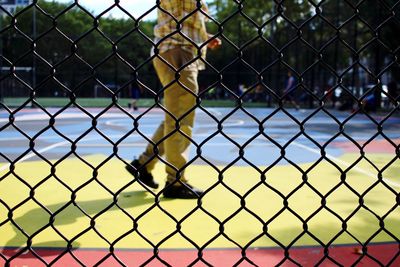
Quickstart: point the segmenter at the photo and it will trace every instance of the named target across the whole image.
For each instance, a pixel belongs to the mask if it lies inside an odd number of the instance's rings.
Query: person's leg
[[[154,168],[157,162],[158,162],[158,158],[157,155],[160,157],[164,155],[164,144],[163,142],[159,143],[160,141],[164,136],[164,121],[162,121],[154,133],[151,139],[151,141],[146,147],[145,151],[140,155],[138,160],[140,164],[145,166],[148,172],[151,172]]]
[[[162,143],[158,144],[164,134],[164,123],[162,122],[157,129],[153,135],[152,140],[147,146],[145,150],[139,157],[139,159],[135,159],[129,164],[125,166],[126,170],[138,179],[138,181],[147,186],[156,189],[160,185],[155,181],[153,176],[151,172],[154,168],[158,160],[158,156],[162,156],[164,152],[164,147]]]
[[[194,121],[195,112],[194,111],[198,89],[197,78],[198,72],[196,64],[189,65],[179,72],[180,75],[177,81],[175,70],[157,58],[154,61],[155,67],[159,73],[160,79],[164,87],[164,102],[166,110],[164,133],[165,139],[164,144],[165,154],[167,163],[166,167],[167,177],[167,182],[176,185],[180,185],[180,183],[175,183],[179,177],[180,182],[186,183],[187,181],[184,175],[184,168],[187,162],[186,156],[184,155],[190,144],[190,139],[192,136],[192,129]],[[178,68],[193,58],[192,54],[180,49],[175,49],[161,55],[163,59],[170,63],[174,68]]]
[[[127,170],[134,175],[135,169],[141,169],[138,171],[143,172],[143,176],[151,177],[150,180],[154,180],[153,179],[151,172],[154,168],[160,157],[164,155],[165,151],[164,141],[161,140],[164,138],[165,128],[165,121],[163,120],[158,127],[151,138],[151,142],[148,143],[143,153],[139,157],[139,159],[131,162],[131,164],[134,168],[127,166]],[[159,59],[155,58],[153,62],[157,75],[162,85],[165,86],[169,83],[174,79],[175,71],[171,67],[164,63]],[[164,58],[173,66],[176,66],[175,58],[169,55],[172,52],[167,52],[160,55]],[[155,186],[152,188],[156,188]]]
[[[138,110],[138,105],[137,103],[140,97],[140,90],[139,88],[135,88],[133,95],[132,104],[134,110]]]
[[[166,114],[165,135],[170,135],[165,141],[165,153],[167,162],[173,166],[166,165],[167,178],[167,182],[174,183],[180,176],[180,181],[187,182],[187,180],[184,174],[185,165],[187,164],[187,157],[185,153],[191,143],[192,132],[195,116],[195,112],[196,96],[198,91],[197,82],[197,72],[191,71],[183,71],[179,80],[185,88],[181,85],[173,86],[176,88],[171,88],[170,92],[166,94],[165,100],[165,104],[168,110],[171,114]],[[178,170],[179,176],[176,175]]]
[[[160,142],[164,137],[165,129],[165,119],[159,125],[152,137],[150,142],[148,143],[144,152],[140,156],[138,161],[141,165],[145,165],[148,172],[152,171],[158,161],[158,156],[160,157],[164,155],[165,151],[164,141]],[[175,71],[169,66],[156,57],[153,61],[153,64],[158,77],[162,85],[165,86],[173,80],[175,75]],[[176,58],[170,55],[172,53],[169,51],[161,55],[161,57],[166,60],[173,66],[177,66]],[[164,99],[165,97],[165,91],[164,93]]]
[[[171,114],[175,114],[173,118],[166,114],[166,117],[169,123],[173,125],[173,129],[175,129],[175,117],[179,116],[180,108],[179,94],[183,93],[178,90],[182,87],[176,82],[169,86],[175,79],[176,69],[179,68],[184,60],[183,56],[179,53],[180,49],[174,49],[161,54],[162,59],[168,62],[167,64],[157,57],[154,59],[153,63],[158,77],[161,83],[164,87],[164,101],[167,109]],[[157,156],[163,156],[165,152],[165,141],[160,142],[165,135],[165,120],[162,121],[153,135],[150,142],[143,153],[139,156],[139,163],[146,166],[147,171],[151,172],[154,168],[158,160]],[[181,76],[180,80],[184,78]],[[187,71],[181,71],[184,73]],[[196,81],[196,87],[197,85],[197,79]],[[166,99],[171,99],[171,101]],[[155,153],[155,148],[157,153]]]
[[[137,104],[137,99],[135,98],[131,100],[130,105],[130,106],[133,110],[137,110],[138,109]]]
[[[151,172],[159,156],[165,155],[167,163],[166,165],[167,179],[166,186],[163,191],[164,198],[197,198],[204,192],[189,185],[184,175],[184,169],[187,162],[185,152],[189,146],[192,135],[192,129],[194,121],[194,112],[198,90],[197,77],[198,72],[196,64],[189,65],[177,75],[175,70],[192,59],[193,55],[180,49],[175,49],[159,55],[170,64],[167,64],[158,58],[154,58],[154,65],[161,82],[164,88],[164,105],[166,109],[165,119],[158,128],[152,138],[152,142],[148,144],[147,148],[137,161],[132,162],[134,167],[140,172],[139,181],[153,188],[157,188],[158,184],[153,179]],[[140,177],[148,177],[143,180]]]

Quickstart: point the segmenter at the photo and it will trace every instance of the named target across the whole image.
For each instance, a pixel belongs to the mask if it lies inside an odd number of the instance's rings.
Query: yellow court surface
[[[83,158],[87,163],[75,157],[71,157],[56,164],[54,171],[46,161],[29,161],[18,163],[11,174],[7,164],[0,165],[1,188],[0,195],[2,202],[0,206],[0,247],[25,247],[29,236],[34,247],[66,247],[69,241],[77,248],[109,248],[111,244],[116,248],[127,249],[168,248],[192,248],[205,246],[209,248],[237,248],[237,244],[252,247],[306,246],[319,244],[315,237],[326,244],[351,244],[359,242],[393,242],[391,235],[400,236],[400,210],[396,196],[400,185],[399,162],[383,167],[394,158],[389,154],[378,153],[368,156],[377,166],[384,169],[382,182],[376,181],[377,171],[367,160],[361,160],[348,173],[346,164],[354,162],[360,155],[348,153],[338,157],[334,165],[324,159],[312,168],[310,163],[294,165],[258,166],[258,170],[245,164],[214,168],[207,165],[191,165],[187,170],[187,175],[193,185],[207,191],[201,200],[178,200],[164,199],[160,191],[149,191],[139,184],[125,171],[123,162],[114,157],[107,162],[104,155],[90,155]],[[165,175],[163,165],[158,163],[154,175],[163,186]],[[89,165],[101,166],[95,174]]]

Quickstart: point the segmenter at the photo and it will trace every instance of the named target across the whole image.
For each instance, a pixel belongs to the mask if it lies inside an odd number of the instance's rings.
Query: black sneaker
[[[125,167],[128,172],[135,176],[136,169],[139,175],[138,180],[140,182],[151,188],[157,189],[159,185],[154,179],[151,173],[149,173],[145,167],[140,164],[138,160],[133,160],[130,164]]]
[[[184,185],[179,183],[176,183],[179,185],[171,185],[171,184],[167,182],[164,189],[163,190],[163,194],[165,198],[189,199],[196,199],[200,197],[203,193],[203,191],[192,186],[186,183]]]

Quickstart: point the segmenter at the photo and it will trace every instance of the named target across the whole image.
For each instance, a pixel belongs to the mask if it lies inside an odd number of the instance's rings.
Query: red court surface
[[[324,249],[320,247],[313,247],[291,248],[289,254],[285,256],[284,249],[272,248],[246,249],[246,257],[242,257],[241,251],[236,249],[212,250],[205,250],[202,255],[202,260],[199,259],[197,250],[164,250],[159,252],[155,258],[152,250],[139,250],[133,251],[129,250],[115,251],[113,255],[106,250],[75,250],[70,253],[60,249],[35,249],[36,256],[31,252],[25,253],[9,262],[11,267],[18,267],[45,266],[58,257],[58,261],[53,266],[101,266],[106,267],[125,266],[138,266],[142,265],[149,266],[207,266],[274,266],[278,265],[283,266],[380,266],[400,266],[399,248],[399,244],[375,244],[367,247],[367,251],[363,254],[361,247],[357,247],[352,245],[346,246],[338,246],[329,248],[326,256],[324,256]],[[3,249],[1,253],[5,256],[18,254],[16,250],[8,249]],[[1,258],[0,263],[5,266],[5,260]],[[43,260],[38,260],[39,255]]]

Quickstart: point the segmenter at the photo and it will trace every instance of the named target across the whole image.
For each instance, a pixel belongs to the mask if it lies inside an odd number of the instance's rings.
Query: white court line
[[[68,146],[72,145],[68,141],[64,141],[46,147],[42,149],[37,150],[37,153],[40,154],[58,147]],[[14,164],[23,162],[33,157],[37,156],[36,153],[31,152],[17,161],[16,163]],[[109,147],[109,145],[91,144],[79,144],[80,147]],[[144,147],[147,145],[143,144],[129,144],[127,145],[120,145],[118,146],[135,147]],[[0,173],[8,168],[9,168],[10,164],[8,163],[0,167]],[[93,138],[89,138],[82,140],[83,142],[88,141],[93,141],[101,139],[100,137],[97,137]],[[207,145],[218,146],[226,146],[226,143],[212,143]]]
[[[109,120],[105,122],[105,125],[110,126],[119,127],[123,126],[127,126],[129,124],[122,124],[117,122],[125,119],[115,119],[113,120]],[[223,124],[223,127],[227,127],[238,126],[242,125],[245,123],[244,120],[237,120],[236,122],[226,123]],[[195,129],[214,128],[219,128],[215,125],[209,125],[211,124],[205,125],[201,125],[197,124],[195,127]],[[157,127],[160,125],[158,124],[142,124],[142,125],[137,128],[140,128]]]
[[[15,141],[23,140],[30,141],[25,137],[11,137],[9,138],[0,138],[0,142]],[[41,136],[39,139],[39,137],[35,139],[37,141],[41,141],[57,139],[61,139],[61,137],[59,136]],[[254,135],[232,134],[225,134],[231,138],[250,138],[254,136]],[[121,138],[125,136],[125,134],[118,135],[114,134],[116,135],[107,135],[107,137],[111,139],[116,138]],[[135,138],[141,138],[141,135],[137,134],[131,134],[131,135],[125,138],[125,140]],[[100,140],[104,138],[102,137],[88,137],[88,139],[82,139],[82,141],[93,140]],[[209,134],[193,134],[193,137],[208,137],[211,135]],[[68,137],[72,140],[82,136],[80,135],[68,135]],[[148,132],[146,133],[142,133],[147,136],[154,134],[153,133],[153,132]],[[219,138],[223,137],[222,135],[218,135],[216,136],[212,138]]]
[[[25,114],[23,115],[15,116],[15,121],[19,122],[20,121],[31,121],[44,120],[48,120],[51,118],[46,114]],[[57,120],[61,119],[65,119],[84,118],[91,119],[89,116],[83,113],[79,112],[63,112],[59,114],[58,114],[55,119]],[[126,114],[120,113],[114,113],[113,112],[109,113],[101,114],[100,119],[109,118],[129,118]],[[148,113],[144,116],[147,118],[154,117],[161,117],[165,115],[163,114],[156,114]],[[223,114],[215,109],[209,109],[208,111],[215,114],[215,116],[218,116]],[[0,123],[3,122],[9,122],[9,118],[0,118]],[[98,113],[92,113],[90,114],[94,117],[98,115]],[[135,114],[130,114],[134,117]]]
[[[64,146],[70,144],[68,141],[64,141],[46,147],[42,149],[38,150],[38,153],[42,153],[53,149],[57,147]],[[40,120],[44,118],[44,117],[48,118],[48,116],[41,115],[37,116],[31,115],[24,115],[19,117],[18,116],[18,120]],[[314,149],[294,141],[292,144],[316,154],[320,155],[320,150]],[[352,166],[349,163],[329,154],[325,155],[337,163],[347,167]],[[376,180],[376,176],[371,173],[364,170],[358,167],[353,167],[352,169],[367,176]],[[15,163],[20,163],[37,155],[34,153],[30,153]],[[398,188],[400,188],[400,184],[384,178],[383,179],[386,183]],[[57,116],[57,118],[72,118],[83,117],[81,116],[75,116],[75,114],[65,114],[65,116]],[[239,120],[235,123],[228,124],[228,126],[236,126],[245,124],[243,120]],[[243,138],[247,136],[249,137],[253,135],[235,135],[228,135],[231,137]],[[0,172],[6,169],[11,165],[8,163],[0,167]],[[120,117],[120,114],[109,114],[108,118],[115,118]],[[100,137],[96,137],[94,138],[88,138],[81,141],[98,140],[101,138]],[[106,121],[106,125],[112,125],[112,122],[116,119],[112,120]],[[209,126],[199,126],[194,129],[209,128]],[[2,138],[0,141],[12,140],[10,138]],[[141,127],[154,127],[151,123],[151,125],[148,124]],[[221,113],[215,110],[210,111],[220,115]],[[116,135],[108,138],[119,137],[123,137],[120,135]],[[222,143],[214,143],[214,146],[222,145]],[[0,119],[0,122],[4,121],[8,121],[8,119]],[[150,114],[154,117],[160,116],[156,114]],[[193,136],[210,136],[205,134]],[[12,139],[17,140],[19,139]]]
[[[60,142],[46,147],[37,151],[39,154],[53,149],[58,147],[70,145],[70,142],[64,141],[65,142]],[[316,154],[320,155],[320,150],[314,149],[302,144],[296,142],[292,142],[292,144],[306,150]],[[346,167],[350,167],[351,165],[349,163],[327,153],[326,156],[333,160],[333,161]],[[352,169],[369,177],[375,180],[376,176],[371,173],[364,170],[358,167],[353,167]],[[29,159],[37,155],[32,152],[20,159],[15,163],[20,163]],[[395,187],[400,188],[400,184],[384,178],[382,179],[388,184]],[[8,163],[0,167],[0,172],[6,170],[11,165]],[[125,146],[140,147],[144,147],[146,144],[133,144],[129,145],[123,145]],[[208,145],[217,146],[226,146],[226,143],[213,143]],[[79,146],[94,146],[90,144],[86,145],[82,144]],[[96,137],[97,138],[89,138],[92,140],[97,140],[100,138]],[[84,140],[89,142],[89,139]],[[95,146],[99,146],[97,143]],[[260,145],[262,144],[257,144]]]
[[[59,147],[66,146],[72,144],[68,141],[62,141],[49,146],[45,147],[41,149],[37,150],[37,153],[41,154],[41,153],[52,150],[53,149]],[[33,157],[37,156],[36,153],[31,152],[31,153],[28,154],[20,159],[16,162],[14,163],[20,163],[25,161]],[[98,140],[102,138],[99,137],[91,137],[93,138],[89,138],[83,139],[83,142],[88,141]],[[5,170],[5,169],[9,168],[10,164],[8,163],[0,167],[0,172]]]
[[[79,144],[78,147],[112,147],[112,145],[110,144]],[[205,145],[200,146],[203,148],[205,147],[203,146],[225,146],[229,146],[231,145],[227,142],[221,143],[215,142],[217,143],[208,143]],[[145,147],[148,145],[146,144],[119,144],[118,147]],[[272,144],[262,143],[256,143],[258,144],[253,144],[253,146],[265,146],[273,147],[275,146],[271,143]],[[69,146],[67,145],[61,145],[64,146]]]
[[[65,142],[60,142],[46,147],[37,151],[39,154],[53,149],[58,147],[70,145],[70,142],[64,141]],[[294,141],[292,144],[306,150],[316,154],[320,155],[320,150],[314,149]],[[333,160],[333,161],[346,167],[350,167],[351,165],[349,163],[327,153],[326,156]],[[352,169],[369,177],[375,180],[376,176],[371,173],[364,170],[358,167],[353,167]],[[37,155],[32,152],[20,159],[15,163],[20,163]],[[384,178],[383,179],[386,183],[395,187],[400,188],[400,184]],[[6,170],[11,165],[8,163],[0,167],[0,172]],[[207,145],[220,146],[225,146],[227,143],[212,143]],[[132,144],[130,145],[124,145],[129,146],[135,147],[134,146],[140,147],[145,146],[144,144]],[[89,138],[83,141],[96,140],[100,139],[98,137],[94,138]],[[94,146],[89,144],[85,145],[81,144],[80,146]],[[95,146],[99,146],[97,143]],[[261,145],[260,143],[256,145]]]
[[[250,138],[254,137],[254,135],[258,134],[258,132],[254,132],[254,134],[234,134],[224,133],[227,135],[231,138]],[[20,136],[22,137],[10,137],[0,138],[0,142],[17,141],[24,140],[28,141],[29,140],[25,137]],[[316,134],[315,133],[312,137],[317,140],[322,139],[328,139],[332,138],[332,135]],[[46,140],[61,139],[61,137],[59,136],[40,136],[42,137],[35,139],[42,141],[42,140]],[[194,133],[192,137],[207,137],[211,135],[209,134],[198,134]],[[110,135],[107,137],[112,138],[120,138],[124,136],[124,134],[120,134],[122,135]],[[70,135],[68,136],[70,139],[74,139],[79,137],[82,135]],[[127,137],[126,139],[135,138],[139,137],[139,135],[134,135],[134,132],[133,134]],[[334,140],[347,140],[347,138],[345,137],[338,137]],[[143,134],[148,136],[153,134],[153,132],[144,132]],[[274,135],[269,134],[270,137],[274,137],[278,138],[279,134],[272,134]],[[218,135],[213,138],[218,138],[222,137],[222,135]],[[197,127],[193,130],[195,131],[201,128]],[[263,138],[263,136],[260,136],[256,138]],[[206,128],[210,128],[208,127],[203,127]]]
[[[48,120],[51,118],[46,114],[26,114],[28,115],[24,115],[16,116],[14,118],[14,122],[29,121]],[[91,120],[91,118],[85,114],[80,113],[74,114],[76,113],[63,113],[61,114],[56,116],[55,120],[64,119],[85,118]],[[112,114],[107,114],[100,117],[103,118],[111,118],[120,117],[120,115],[118,114],[114,114],[110,113]],[[2,118],[1,117],[0,122],[9,122],[9,118]]]
[[[60,142],[46,147],[37,151],[39,154],[53,149],[57,147],[63,146],[67,144],[69,144],[69,142],[65,141],[64,142]],[[27,154],[27,155],[20,159],[16,162],[14,163],[20,163],[29,159],[35,156],[37,156],[36,153],[30,152],[32,153]],[[11,165],[8,163],[0,167],[0,172],[6,170]]]
[[[352,165],[347,162],[340,159],[332,155],[328,154],[326,154],[326,157],[330,158],[330,159],[339,164],[346,167],[350,167]],[[320,155],[320,153],[321,151],[307,146],[294,141],[292,144],[302,148],[316,154]],[[376,175],[373,175],[373,174],[362,169],[358,167],[355,166],[351,168],[354,170],[369,177],[374,179],[375,180],[377,179]],[[395,187],[400,188],[400,184],[392,181],[388,179],[383,178],[383,179],[386,183]]]

